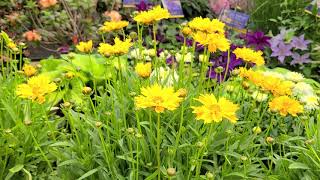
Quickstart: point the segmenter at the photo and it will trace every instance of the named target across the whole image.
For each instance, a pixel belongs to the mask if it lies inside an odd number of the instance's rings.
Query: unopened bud
[[[168,168],[167,170],[167,174],[170,176],[175,176],[176,174],[176,169],[174,168]]]
[[[103,123],[99,121],[98,120],[95,124],[96,127],[99,128],[103,125]]]
[[[83,87],[82,92],[83,94],[88,95],[92,92],[92,89],[89,87]]]

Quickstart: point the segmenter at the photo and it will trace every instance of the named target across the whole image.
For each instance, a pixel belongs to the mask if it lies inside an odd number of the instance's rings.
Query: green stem
[[[158,169],[157,167],[158,171],[158,180],[162,179],[161,178],[161,169],[160,171],[161,165],[160,149],[161,137],[161,129],[159,128],[161,128],[160,124],[161,126],[160,121],[160,113],[158,113],[157,116],[157,157]]]

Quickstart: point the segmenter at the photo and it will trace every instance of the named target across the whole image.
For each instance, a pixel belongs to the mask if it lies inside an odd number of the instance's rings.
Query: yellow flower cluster
[[[17,86],[16,91],[17,96],[21,97],[22,98],[29,99],[33,101],[35,101],[41,104],[41,103],[45,102],[45,95],[46,95],[56,90],[57,88],[56,84],[52,82],[50,82],[50,80],[47,76],[39,75],[40,76],[35,76],[30,78],[27,82],[26,84],[21,84]]]
[[[36,74],[37,71],[35,67],[31,65],[27,64],[25,64],[22,69],[23,73],[28,77],[30,77]]]
[[[134,20],[139,23],[147,25],[154,23],[163,19],[168,19],[170,16],[169,10],[161,8],[161,6],[157,6],[152,9],[148,11],[145,11],[141,12],[134,17]]]
[[[200,31],[205,32],[211,34],[209,33],[220,34],[218,35],[224,36],[225,34],[225,29],[224,31],[225,25],[225,24],[217,19],[213,19],[211,20],[208,18],[197,17],[188,23],[188,26],[195,31]]]
[[[217,100],[215,96],[212,94],[203,94],[196,100],[203,104],[200,106],[194,106],[192,107],[193,111],[196,115],[196,119],[199,120],[204,120],[204,124],[215,122],[221,122],[224,118],[228,120],[233,123],[235,123],[238,119],[236,115],[236,111],[239,109],[239,105],[233,103],[227,99],[222,97]]]
[[[278,96],[291,95],[292,93],[292,89],[293,83],[290,81],[286,81],[276,77],[272,76],[265,75],[261,72],[257,71],[254,71],[251,69],[248,70],[244,68],[240,68],[240,76],[247,79],[257,86],[262,88],[262,90],[266,91],[270,91],[274,96]]]
[[[104,22],[104,24],[100,29],[99,27],[99,31],[104,33],[111,32],[116,30],[120,30],[127,26],[128,26],[129,22],[127,21],[108,21]]]
[[[126,39],[123,41],[121,41],[117,36],[114,40],[114,45],[111,45],[107,43],[100,43],[98,48],[98,52],[103,55],[105,56],[118,55],[122,55],[128,53],[130,47],[132,46],[131,39]]]
[[[87,53],[91,52],[93,47],[93,43],[91,39],[90,41],[86,42],[81,42],[77,45],[76,46],[76,47],[80,52]]]
[[[157,84],[144,88],[141,88],[141,95],[138,96],[134,98],[135,104],[135,106],[139,109],[151,108],[155,110],[155,112],[160,113],[164,112],[165,110],[169,110],[171,111],[176,109],[179,107],[180,103],[183,99],[179,96],[181,94],[179,93],[174,91],[173,87],[162,87]]]
[[[218,50],[223,51],[227,51],[230,47],[230,42],[224,36],[217,34],[208,34],[201,31],[197,31],[197,32],[193,34],[193,39],[203,45],[208,47],[208,51],[213,53],[217,51]]]
[[[265,62],[263,56],[262,57],[263,53],[262,51],[255,51],[249,48],[244,47],[242,48],[237,48],[232,52],[235,54],[237,58],[240,58],[247,62],[256,64],[257,66],[261,66],[265,64]]]
[[[279,112],[281,116],[286,116],[289,114],[291,114],[293,116],[298,116],[296,115],[303,112],[303,107],[298,101],[287,96],[280,96],[275,98],[270,102],[269,103],[269,107],[271,111]]]
[[[135,72],[141,77],[145,78],[149,77],[152,71],[151,64],[152,63],[137,63],[137,65],[135,67]]]
[[[189,22],[187,27],[182,28],[182,33],[185,35],[190,35],[191,33],[193,40],[208,48],[208,51],[212,53],[216,52],[218,50],[222,51],[226,51],[230,48],[230,44],[229,40],[225,37],[225,29],[224,31],[225,24],[222,22],[216,19],[211,20],[208,18],[196,17],[191,21]]]

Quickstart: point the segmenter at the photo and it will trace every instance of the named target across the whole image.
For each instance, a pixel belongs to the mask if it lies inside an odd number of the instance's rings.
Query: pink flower
[[[220,14],[222,10],[227,9],[231,8],[230,7],[230,3],[229,0],[209,0],[209,4],[211,8],[216,14]]]

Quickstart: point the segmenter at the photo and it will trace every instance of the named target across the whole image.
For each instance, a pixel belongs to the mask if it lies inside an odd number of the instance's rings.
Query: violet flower
[[[246,34],[245,39],[247,43],[247,45],[253,47],[257,50],[261,50],[263,51],[265,47],[270,47],[270,42],[268,41],[272,38],[265,35],[264,32],[260,31],[255,31],[257,32],[248,33]]]
[[[197,42],[196,43],[196,49],[194,49],[198,52],[200,52],[204,50],[204,46]],[[192,47],[193,45],[193,40],[188,38],[186,40],[186,46],[188,47]],[[184,37],[178,34],[177,36],[176,34],[176,39],[178,42],[182,42],[183,44],[184,40]]]
[[[136,9],[138,12],[145,11],[149,10],[152,6],[152,5],[153,4],[147,3],[143,0],[141,0],[139,4],[136,5]]]
[[[224,52],[218,58],[212,59],[211,59],[210,63],[211,61],[212,66],[209,68],[207,76],[212,79],[217,79],[219,83],[221,78],[222,81],[223,79],[227,69],[228,57],[228,52]],[[237,59],[235,54],[232,52],[230,52],[230,60],[228,68],[227,77],[229,76],[232,71],[233,70],[237,67],[243,63],[244,62],[240,59]],[[216,74],[215,69],[220,66],[223,67],[223,72],[221,73],[217,73]],[[237,46],[231,45],[230,51],[231,49],[231,51],[237,48]]]
[[[171,65],[173,65],[176,61],[175,57],[171,55],[171,56],[166,59],[166,64]]]
[[[312,41],[306,40],[305,41],[304,34],[298,37],[295,36],[295,38],[294,36],[291,43],[292,47],[293,47],[297,49],[303,50],[307,50],[308,48],[308,44],[312,43],[310,42]]]
[[[65,54],[69,53],[70,47],[67,45],[63,45],[65,46],[62,46],[58,48],[58,52],[61,54]]]
[[[279,42],[281,43],[276,47],[275,47],[272,49],[273,51],[271,55],[271,57],[278,57],[278,60],[282,63],[284,63],[285,57],[290,56],[292,55],[291,48],[292,50],[292,46],[291,45],[287,45],[283,42]]]
[[[295,53],[291,56],[293,57],[293,61],[291,61],[290,65],[294,65],[298,64],[302,65],[304,63],[308,63],[312,61],[309,59],[310,55],[311,54],[307,53],[303,55],[297,54],[299,53]]]

